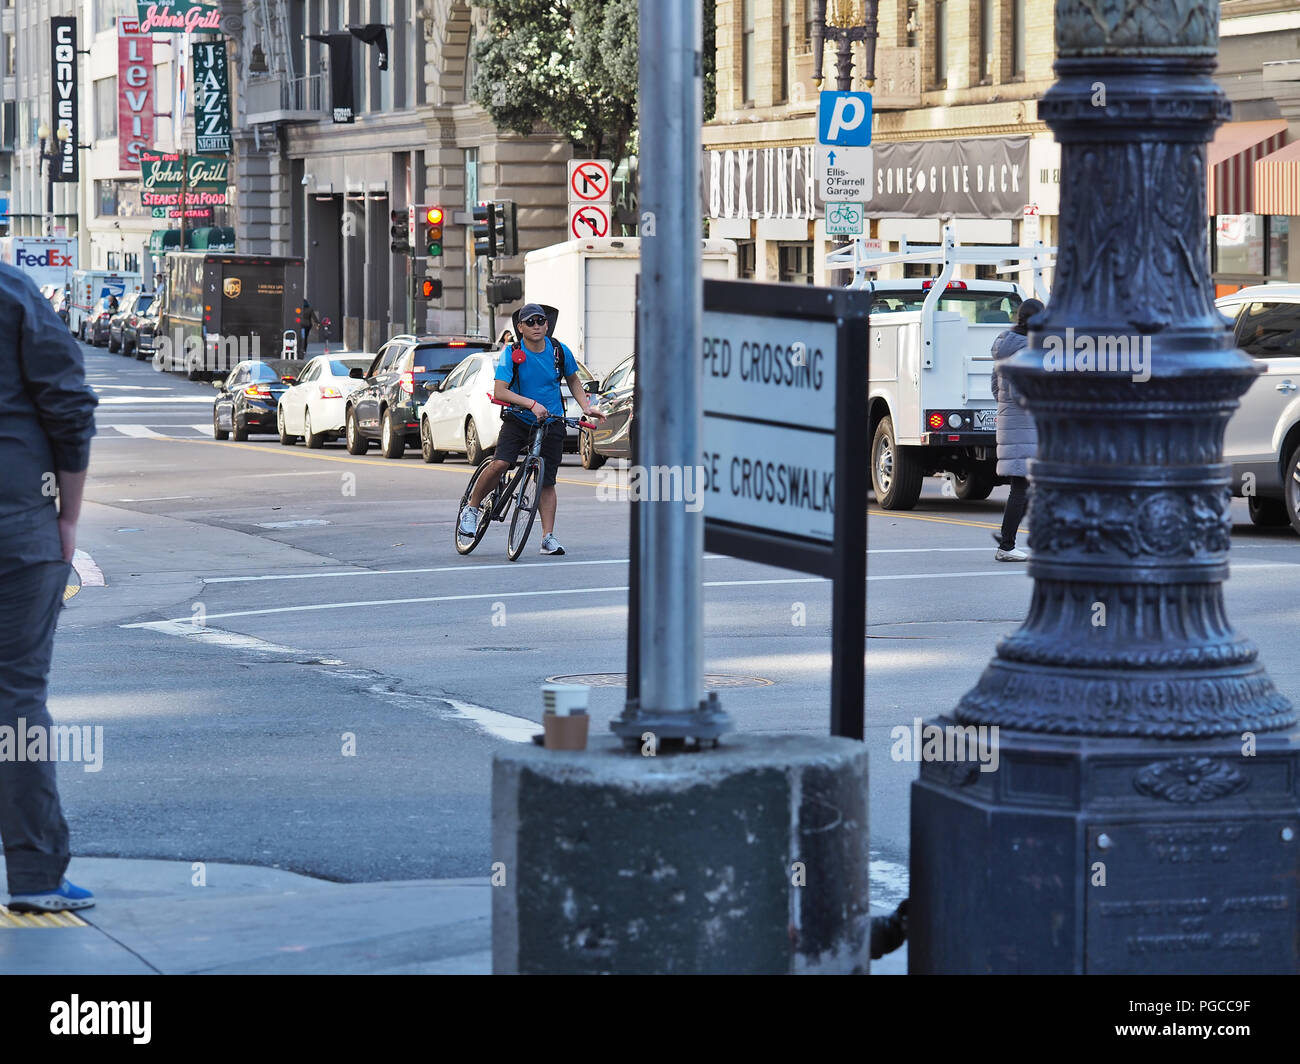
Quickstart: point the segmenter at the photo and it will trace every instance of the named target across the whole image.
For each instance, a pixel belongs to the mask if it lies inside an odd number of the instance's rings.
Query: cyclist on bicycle
[[[520,311],[520,338],[518,344],[503,348],[496,366],[494,392],[496,400],[513,405],[504,416],[492,464],[478,482],[460,520],[459,531],[467,536],[476,533],[483,501],[528,443],[530,433],[537,420],[552,415],[563,417],[563,400],[559,380],[563,378],[586,416],[605,417],[592,408],[577,372],[576,360],[566,346],[547,337],[549,319],[539,304],[529,302]],[[563,555],[565,551],[553,534],[557,503],[555,484],[565,441],[565,424],[557,420],[546,426],[541,451],[545,467],[538,508],[542,523],[543,535],[541,555]],[[516,366],[514,352],[519,349],[524,360]]]

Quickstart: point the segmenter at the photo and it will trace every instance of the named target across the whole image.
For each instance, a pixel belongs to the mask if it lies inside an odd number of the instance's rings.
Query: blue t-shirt
[[[511,390],[518,394],[541,403],[551,415],[563,415],[563,398],[560,384],[555,380],[555,352],[552,339],[547,336],[545,350],[541,353],[530,351],[526,345],[521,345],[526,360],[517,367],[512,360],[513,345],[507,347],[499,354],[494,378],[509,385],[516,369],[518,369],[518,384]],[[566,346],[560,343],[564,358],[564,378],[577,373],[577,362]],[[537,420],[530,410],[515,406],[508,413],[531,426]]]

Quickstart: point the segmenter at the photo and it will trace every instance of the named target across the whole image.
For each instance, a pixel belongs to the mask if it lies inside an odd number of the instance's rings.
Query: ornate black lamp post
[[[69,138],[69,130],[61,125],[55,131],[52,140],[50,128],[43,122],[37,130],[38,140],[38,155],[40,163],[44,165],[46,175],[45,204],[43,223],[44,235],[53,236],[53,191],[54,177],[53,166],[62,156],[62,147]],[[46,146],[48,142],[52,146],[56,141],[60,148],[59,152],[47,151]]]
[[[1300,737],[1291,704],[1275,689],[1252,644],[1233,630],[1225,612],[1222,583],[1228,575],[1230,470],[1222,461],[1223,429],[1259,370],[1237,349],[1217,309],[1204,255],[1206,144],[1230,108],[1215,82],[1218,0],[1121,0],[1100,20],[1087,0],[1057,0],[1057,80],[1038,108],[1062,145],[1060,254],[1049,306],[1032,324],[1028,347],[1005,365],[1039,428],[1039,457],[1031,464],[1030,573],[1036,581],[1029,613],[954,712],[960,725],[998,727],[998,770],[981,773],[968,763],[925,762],[913,791],[910,967],[913,972],[1296,972],[1300,850]]]
[[[837,42],[837,89],[845,92],[851,90],[853,62],[852,49],[853,42],[865,42],[866,52],[864,78],[868,86],[874,85],[878,0],[830,0],[829,9],[827,0],[814,0],[814,14],[811,31],[814,62],[813,76],[816,83],[821,84],[824,41],[829,39]]]

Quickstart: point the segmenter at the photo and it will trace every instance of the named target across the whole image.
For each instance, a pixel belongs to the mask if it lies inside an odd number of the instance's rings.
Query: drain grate
[[[0,930],[9,929],[78,927],[89,926],[86,922],[72,912],[54,913],[32,913],[12,912],[6,907],[0,904]]]
[[[582,684],[593,687],[626,687],[627,673],[595,673],[585,674],[563,675],[548,677],[547,682]],[[774,681],[761,677],[732,674],[704,674],[703,681],[706,690],[716,690],[729,688],[773,686]]]

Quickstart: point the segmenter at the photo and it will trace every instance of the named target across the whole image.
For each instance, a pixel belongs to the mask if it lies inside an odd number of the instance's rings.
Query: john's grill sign
[[[188,0],[157,0],[157,2],[138,2],[137,7],[141,33],[167,33],[220,32],[220,8],[214,5]]]
[[[52,108],[55,130],[62,129],[67,131],[67,138],[60,143],[56,137],[54,144],[57,154],[51,165],[51,181],[76,183],[79,179],[77,146],[80,141],[76,51],[77,31],[77,18],[69,16],[51,17],[52,79]]]
[[[142,190],[148,192],[164,192],[179,191],[183,182],[190,190],[225,191],[228,184],[228,162],[226,158],[203,156],[188,156],[187,164],[188,177],[183,181],[184,173],[180,156],[175,153],[152,153],[144,152],[141,161]]]

